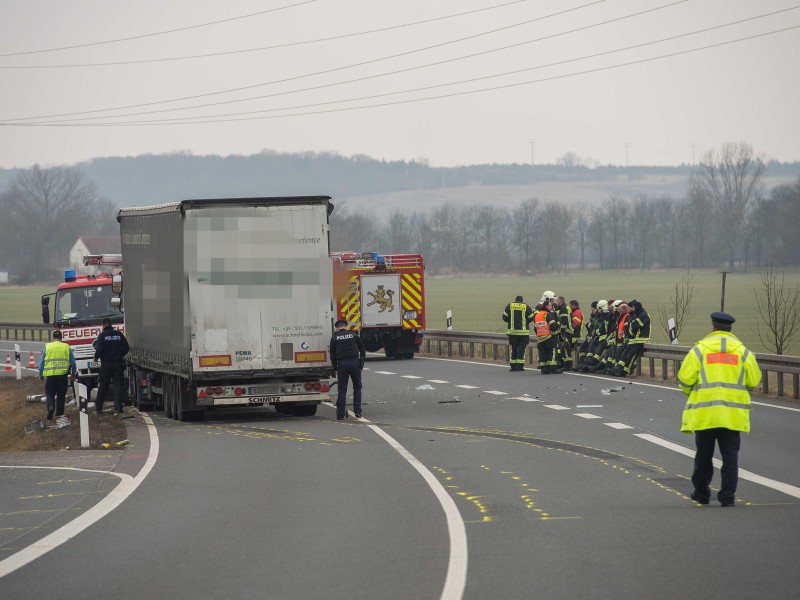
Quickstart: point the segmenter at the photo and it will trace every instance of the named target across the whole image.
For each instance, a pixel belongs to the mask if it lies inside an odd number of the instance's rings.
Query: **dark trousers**
[[[109,389],[109,385],[111,385],[115,410],[119,413],[123,412],[123,400],[122,396],[124,383],[124,363],[120,362],[102,362],[99,375],[99,380],[97,397],[95,402],[97,411],[101,411]]]
[[[355,414],[361,414],[362,410],[362,382],[360,364],[360,360],[356,359],[338,360],[337,372],[338,386],[338,393],[336,405],[336,409],[337,417],[343,417],[346,412],[346,397],[348,386],[348,379],[352,380],[353,386],[353,410]]]
[[[556,337],[551,337],[546,340],[539,340],[537,345],[538,347],[538,360],[540,369],[548,370],[556,365],[555,359],[556,343]]]
[[[517,364],[521,366],[524,365],[526,348],[529,340],[529,336],[525,334],[520,335],[508,334],[510,350],[510,363],[512,366]]]
[[[55,409],[55,415],[60,416],[64,414],[66,392],[68,387],[68,374],[46,377],[45,386],[45,391],[48,413]]]
[[[617,365],[621,367],[627,375],[633,370],[637,360],[643,352],[644,344],[640,343],[627,343],[622,348]]]
[[[695,439],[697,450],[694,462],[694,471],[692,477],[695,492],[699,499],[704,500],[709,499],[711,494],[709,486],[712,480],[714,470],[712,460],[715,448],[715,443],[719,445],[720,452],[722,456],[721,485],[717,498],[722,503],[729,503],[734,501],[738,480],[738,454],[740,447],[740,432],[722,428],[715,428],[695,432]]]

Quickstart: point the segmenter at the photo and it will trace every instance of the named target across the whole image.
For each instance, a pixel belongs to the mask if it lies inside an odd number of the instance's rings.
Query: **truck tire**
[[[164,409],[164,416],[169,419],[174,418],[173,414],[173,410],[172,395],[170,387],[170,382],[162,380],[162,388],[163,390],[162,401]],[[167,376],[164,376],[164,379],[167,379]]]
[[[386,358],[395,359],[400,358],[397,352],[397,342],[391,339],[386,339],[384,345],[384,350]]]

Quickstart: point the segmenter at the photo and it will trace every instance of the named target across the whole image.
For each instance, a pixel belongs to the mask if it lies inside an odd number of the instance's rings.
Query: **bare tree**
[[[9,266],[21,275],[25,282],[46,280],[67,264],[69,248],[81,234],[106,233],[116,229],[114,218],[116,207],[106,199],[100,197],[94,185],[78,169],[57,167],[45,168],[35,165],[32,169],[21,172],[14,176],[0,197],[0,235],[4,240],[6,247],[13,249]]]
[[[532,266],[531,260],[536,236],[538,232],[538,225],[537,221],[539,200],[534,198],[524,200],[514,211],[513,216],[513,237],[514,243],[520,254],[520,270],[524,273],[532,270]]]
[[[606,224],[607,216],[604,210],[600,209],[591,215],[587,233],[589,246],[595,249],[598,258],[600,269],[606,268],[605,257],[608,238]]]
[[[629,207],[628,202],[613,193],[604,205],[604,209],[607,215],[606,224],[608,228],[609,238],[613,260],[612,268],[619,268],[625,247],[626,232],[628,227],[628,218],[627,211]]]
[[[668,305],[657,304],[657,309],[659,316],[659,321],[668,340],[669,338],[669,330],[668,321],[671,317],[675,319],[675,331],[676,339],[679,339],[680,334],[683,329],[691,309],[692,300],[696,294],[695,285],[693,275],[689,274],[688,276],[682,276],[680,282],[674,283],[674,293]]]
[[[784,272],[777,274],[768,263],[761,275],[763,287],[759,289],[754,288],[754,293],[759,311],[760,320],[766,327],[757,327],[757,335],[762,343],[776,354],[782,355],[789,346],[795,332],[800,324],[800,284],[793,288],[785,284]]]
[[[763,175],[766,167],[762,158],[755,155],[752,146],[745,143],[724,143],[719,152],[712,149],[704,154],[697,169],[692,176],[690,186],[695,195],[709,198],[715,209],[715,219],[720,228],[720,241],[726,246],[729,271],[735,270],[736,250],[740,243],[738,232],[742,232],[751,206],[761,193]]]
[[[649,266],[648,253],[656,228],[656,217],[655,206],[649,199],[644,196],[640,196],[634,201],[630,219],[631,227],[631,233],[635,244],[634,251],[638,259],[639,266],[643,269]]]
[[[585,269],[585,252],[589,243],[588,234],[590,223],[589,219],[583,211],[578,211],[575,220],[575,231],[577,235],[577,243],[580,254],[580,269]]]

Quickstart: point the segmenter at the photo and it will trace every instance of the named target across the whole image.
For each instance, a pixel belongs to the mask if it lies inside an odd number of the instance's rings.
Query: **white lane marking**
[[[615,429],[633,429],[633,427],[629,425],[621,423],[613,422],[607,422],[609,423],[604,423],[604,425],[611,427]]]
[[[392,375],[396,374],[395,372],[385,371],[375,371],[375,373],[380,374]]]
[[[529,397],[519,396],[518,397],[514,397],[510,399],[518,400],[526,402],[541,402],[541,400]]]
[[[603,417],[589,413],[575,413],[575,417],[576,416],[586,419],[599,419],[603,418]]]
[[[403,375],[400,377],[404,378],[413,379],[420,379],[423,377],[412,375]]]
[[[151,418],[146,414],[142,413],[142,417],[147,425],[150,439],[150,451],[146,463],[136,476],[132,477],[126,474],[111,472],[107,473],[119,477],[120,481],[115,488],[94,506],[76,518],[55,531],[1,561],[0,562],[0,578],[13,572],[70,540],[117,508],[138,487],[151,471],[158,457],[159,449],[159,440],[155,426]],[[31,468],[25,467],[3,466],[3,468]]]
[[[604,405],[576,405],[576,408],[603,408]]]
[[[405,459],[423,478],[432,490],[443,509],[445,513],[450,540],[450,552],[446,578],[440,598],[444,600],[461,600],[465,589],[468,561],[467,537],[463,520],[453,499],[432,472],[398,442],[379,427],[362,418],[361,421],[366,424],[381,437]]]
[[[795,486],[764,477],[740,468],[739,473],[740,478],[753,482],[800,499],[800,487]],[[694,450],[663,439],[651,434],[634,434],[635,436],[655,444],[674,451],[692,458],[696,455]],[[717,468],[721,468],[721,460],[714,458],[713,463]]]
[[[501,396],[501,395],[505,395],[509,394],[507,392],[492,390],[486,390],[484,393]]]
[[[466,389],[478,389],[478,386],[475,386],[463,384],[458,384],[454,386],[456,387]]]
[[[563,406],[559,405],[543,405],[546,407],[555,410],[570,410],[570,408],[568,407]]]
[[[431,383],[445,384],[450,383],[449,381],[441,380],[426,380]]]

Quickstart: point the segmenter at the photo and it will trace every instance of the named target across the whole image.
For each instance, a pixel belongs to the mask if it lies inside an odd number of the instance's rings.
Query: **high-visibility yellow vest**
[[[68,373],[70,366],[69,354],[70,348],[68,344],[60,341],[54,341],[46,344],[45,349],[45,359],[42,373],[44,377],[60,375],[64,375]]]
[[[507,330],[507,334],[512,335],[522,335],[529,334],[529,319],[528,315],[530,312],[529,306],[525,303],[512,302],[508,305],[508,309],[504,314],[509,320],[509,325]]]
[[[714,331],[698,342],[686,356],[678,373],[678,382],[681,388],[689,397],[683,412],[681,431],[686,433],[715,428],[725,428],[736,431],[750,432],[750,391],[760,384],[761,373],[754,355],[730,332]]]

